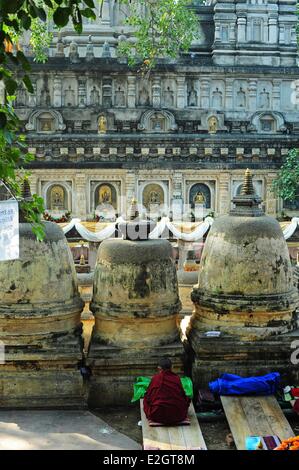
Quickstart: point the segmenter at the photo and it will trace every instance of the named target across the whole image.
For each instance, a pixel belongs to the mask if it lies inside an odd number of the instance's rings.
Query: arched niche
[[[285,132],[286,130],[285,119],[281,113],[269,111],[263,112],[258,112],[253,115],[251,119],[251,124],[250,128],[254,131],[261,133],[268,133]]]
[[[118,207],[118,200],[116,188],[112,184],[104,182],[97,185],[94,192],[94,203],[96,210],[100,210],[101,207],[111,205],[116,211]]]
[[[46,209],[53,212],[66,212],[70,210],[69,202],[68,193],[65,187],[61,184],[57,183],[53,183],[47,188],[46,193]]]
[[[177,125],[173,114],[166,110],[149,110],[142,115],[139,126],[138,125],[139,130],[146,132],[153,133],[163,133],[172,132],[177,129]]]
[[[204,206],[207,209],[211,209],[211,191],[209,187],[209,186],[204,183],[195,183],[195,184],[191,186],[189,193],[189,203],[192,209],[194,209],[194,208],[197,203]]]
[[[147,183],[149,184],[145,184],[142,190],[142,203],[143,205],[148,211],[156,208],[164,206],[166,199],[165,188],[163,188],[161,184],[155,183]]]
[[[52,133],[65,130],[66,126],[63,121],[62,115],[56,110],[51,110],[46,109],[42,110],[38,110],[32,112],[30,116],[28,122],[25,127],[27,131],[34,131],[40,133]]]

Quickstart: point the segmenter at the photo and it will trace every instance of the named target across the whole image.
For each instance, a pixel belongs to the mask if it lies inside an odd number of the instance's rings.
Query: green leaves
[[[272,188],[275,194],[281,198],[286,201],[293,201],[299,196],[298,192],[299,186],[299,149],[293,149],[289,151],[289,152],[278,174],[278,176],[273,182]]]
[[[7,118],[5,113],[2,111],[0,111],[0,129],[6,128],[5,127],[7,122]]]
[[[28,75],[24,75],[23,78],[23,82],[25,85],[27,89],[30,93],[34,93],[34,90],[29,76]]]
[[[72,13],[71,8],[67,7],[58,7],[54,13],[53,16],[53,20],[56,25],[60,27],[66,26]]]
[[[159,58],[176,58],[180,52],[185,52],[189,50],[193,40],[199,38],[198,27],[198,19],[192,8],[193,0],[141,0],[132,3],[125,0],[119,0],[126,5],[129,12],[125,22],[134,28],[134,34],[136,38],[136,42],[128,41],[122,41],[119,47],[119,52],[123,55],[127,56],[129,64],[135,64],[141,60],[143,61],[143,70],[147,70],[151,69]]]

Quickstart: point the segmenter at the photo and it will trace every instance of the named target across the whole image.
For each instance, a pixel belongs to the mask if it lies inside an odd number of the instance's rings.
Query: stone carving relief
[[[246,106],[246,94],[245,90],[241,86],[237,92],[236,95],[236,103],[237,107],[241,108],[245,108]]]
[[[64,92],[64,106],[70,107],[75,106],[75,93],[70,84],[67,89]]]
[[[198,94],[192,83],[192,86],[190,90],[188,92],[188,97],[187,102],[189,107],[196,107],[198,104]]]
[[[170,86],[166,86],[168,87],[163,91],[163,103],[165,107],[174,107],[174,93]]]
[[[123,85],[119,83],[116,83],[116,88],[114,94],[114,106],[117,107],[125,107],[126,105],[126,93],[125,93]]]
[[[149,92],[146,86],[146,84],[143,84],[139,91],[138,98],[138,104],[141,106],[148,106],[150,105],[150,101]]]
[[[262,88],[264,89],[259,93],[258,106],[261,108],[265,109],[269,109],[270,107],[270,93],[266,91],[266,88]]]
[[[139,124],[138,129],[142,131],[158,133],[168,132],[172,132],[177,129],[177,125],[174,118],[173,114],[167,111],[157,111],[151,110],[153,111],[148,111],[144,113]]]
[[[201,115],[201,123],[198,127],[198,130],[204,131],[208,131],[210,134],[214,134],[219,131],[227,131],[228,129],[224,124],[224,113],[218,113],[220,112],[214,113],[206,112]]]
[[[46,77],[44,77],[43,82],[43,87],[40,94],[40,105],[46,107],[51,105],[51,101],[50,94],[48,86],[48,78]]]
[[[94,85],[90,93],[90,105],[93,106],[97,106],[99,103],[99,92],[95,85]]]
[[[64,124],[62,116],[59,112],[55,110],[42,109],[40,110],[36,110],[32,112],[29,118],[28,122],[25,127],[27,131],[32,131],[44,133],[47,132],[53,132],[62,131],[66,129],[66,125]]]
[[[217,109],[221,109],[223,106],[223,95],[222,90],[221,92],[217,86],[216,88],[212,93],[212,107]]]
[[[22,84],[19,88],[17,93],[16,104],[17,107],[25,107],[27,103],[27,93],[24,86]]]

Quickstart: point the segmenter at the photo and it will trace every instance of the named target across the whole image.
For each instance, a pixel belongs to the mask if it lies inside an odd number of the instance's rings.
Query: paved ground
[[[139,449],[142,447],[133,440],[123,434],[119,433],[100,418],[87,411],[0,411],[0,450],[102,450],[112,450],[125,449],[130,450]]]

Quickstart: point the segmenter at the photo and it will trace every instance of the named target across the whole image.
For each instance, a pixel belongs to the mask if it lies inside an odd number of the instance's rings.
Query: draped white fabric
[[[204,222],[198,225],[195,230],[189,233],[182,232],[165,216],[157,225],[154,230],[150,233],[149,238],[153,239],[161,236],[163,232],[167,229],[171,232],[176,239],[188,242],[194,242],[200,240],[205,234],[213,223],[213,219],[211,217],[207,217]]]
[[[166,229],[170,231],[176,239],[188,242],[194,242],[199,240],[204,236],[211,226],[214,218],[208,217],[192,231],[189,233],[182,232],[170,221],[168,217],[163,217],[157,224],[153,231],[149,235],[149,239],[155,239],[160,237]],[[85,228],[80,219],[71,219],[73,220],[62,229],[65,234],[75,227],[77,231],[84,240],[92,242],[99,242],[109,238],[113,237],[115,230],[116,223],[124,222],[124,218],[119,217],[115,223],[111,223],[103,229],[99,231],[93,232]],[[299,217],[295,217],[287,227],[283,231],[284,238],[287,240],[292,236],[299,224]]]
[[[108,225],[103,229],[97,232],[92,232],[85,228],[80,219],[74,219],[67,225],[62,229],[65,234],[67,233],[74,228],[75,228],[82,238],[87,241],[94,242],[99,242],[111,237],[114,235],[116,223],[120,222],[124,219],[120,218],[115,222]]]
[[[294,233],[296,229],[299,224],[299,217],[294,217],[291,221],[291,223],[285,228],[283,232],[284,236],[284,237],[287,241]]]
[[[160,237],[166,229],[173,233],[174,238],[189,242],[196,241],[202,238],[213,223],[213,219],[211,217],[207,217],[204,222],[198,225],[195,230],[189,233],[181,232],[167,217],[163,217],[157,224],[153,231],[150,233],[149,238],[154,239]],[[94,242],[99,242],[112,237],[115,231],[115,224],[125,221],[121,216],[115,223],[112,223],[100,231],[92,232],[85,228],[80,219],[71,219],[73,220],[62,229],[65,234],[74,228],[75,228],[82,238],[87,241]]]

